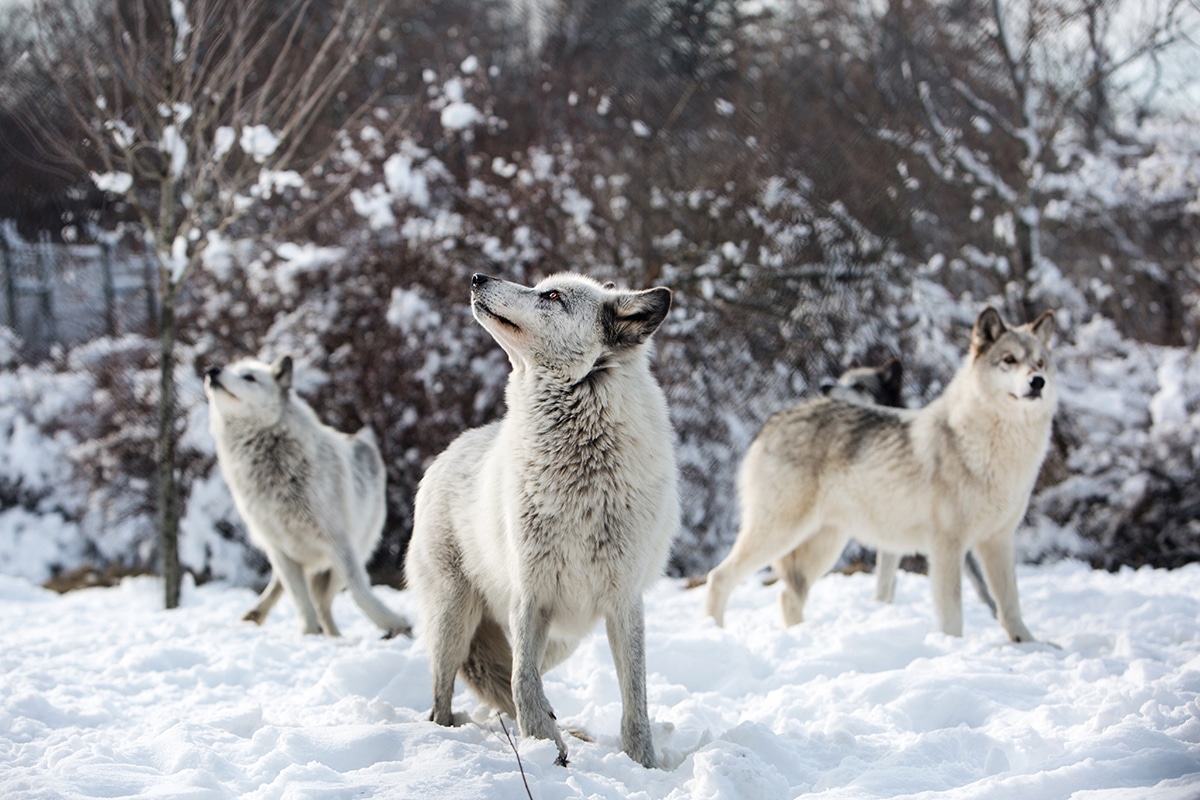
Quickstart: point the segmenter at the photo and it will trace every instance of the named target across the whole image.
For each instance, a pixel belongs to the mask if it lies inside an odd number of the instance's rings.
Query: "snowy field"
[[[777,590],[752,579],[735,591],[725,631],[701,617],[702,592],[663,580],[646,597],[650,712],[661,770],[645,770],[620,753],[618,688],[602,629],[586,639],[574,657],[547,676],[547,692],[563,725],[590,733],[593,744],[569,737],[571,765],[556,768],[551,743],[515,738],[533,798],[985,798],[1033,800],[1196,800],[1200,793],[1200,564],[1173,571],[1129,570],[1113,575],[1066,563],[1018,569],[1026,620],[1035,634],[1059,644],[1010,645],[983,605],[966,597],[966,636],[958,640],[935,633],[926,579],[902,574],[894,607],[873,603],[871,575],[830,576],[813,589],[809,623],[787,632],[778,625]],[[461,687],[454,704],[476,721],[450,730],[425,721],[432,700],[423,641],[382,640],[344,594],[334,607],[344,640],[300,636],[289,600],[282,602],[262,629],[238,621],[255,597],[249,590],[215,584],[187,588],[181,610],[160,611],[160,585],[152,578],[127,579],[119,588],[84,590],[60,597],[18,578],[0,577],[0,798],[24,798],[518,798],[527,796],[521,770],[498,722]],[[408,593],[379,589],[387,603],[414,613]]]

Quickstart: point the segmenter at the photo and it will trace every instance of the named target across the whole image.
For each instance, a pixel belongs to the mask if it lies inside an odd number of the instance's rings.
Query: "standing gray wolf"
[[[896,408],[903,408],[902,394],[903,368],[900,359],[894,357],[878,367],[857,367],[846,370],[836,380],[822,384],[821,390],[824,396],[837,401],[864,403]],[[894,601],[896,575],[900,566],[901,554],[878,549],[876,557],[876,574],[877,578],[875,598],[879,602],[890,603]],[[972,552],[968,551],[965,557],[966,573],[979,597],[989,607],[994,617],[996,613],[995,604],[989,593],[980,567]]]
[[[290,593],[301,619],[303,632],[340,635],[331,613],[332,598],[347,585],[357,603],[372,621],[390,635],[411,631],[405,618],[390,610],[372,593],[364,566],[380,539],[385,515],[385,470],[374,436],[365,428],[351,437],[321,423],[311,408],[292,391],[293,360],[286,355],[271,365],[249,359],[205,371],[205,391],[210,403],[210,423],[220,467],[253,543],[266,552],[273,572],[269,583],[245,619],[261,624],[285,588]]]
[[[987,307],[975,322],[968,357],[943,394],[921,410],[894,409],[820,398],[777,413],[768,420],[749,448],[738,477],[742,522],[731,552],[709,575],[706,611],[721,625],[731,589],[746,575],[772,562],[786,585],[780,600],[785,624],[801,623],[808,590],[834,564],[849,537],[890,552],[921,552],[927,554],[934,604],[942,632],[962,634],[961,564],[967,550],[975,550],[996,603],[999,622],[1013,642],[1032,641],[1019,609],[1014,562],[1014,531],[1023,515],[1047,449],[1057,401],[1054,372],[1048,349],[1055,319],[1049,310],[1032,323],[1009,328],[995,310]]]
[[[452,724],[451,701],[457,672],[484,702],[517,719],[522,735],[554,740],[563,765],[568,754],[540,676],[570,655],[599,618],[604,617],[623,702],[621,730],[624,751],[646,767],[654,764],[645,682],[643,590],[661,574],[679,519],[673,440],[665,397],[650,372],[647,340],[667,315],[672,294],[664,287],[629,293],[576,275],[553,275],[531,288],[477,274],[472,277],[471,301],[474,317],[508,354],[512,367],[506,390],[507,414],[502,420],[461,434],[429,467],[416,494],[413,534],[406,561],[407,580],[418,601],[431,660],[434,723]]]

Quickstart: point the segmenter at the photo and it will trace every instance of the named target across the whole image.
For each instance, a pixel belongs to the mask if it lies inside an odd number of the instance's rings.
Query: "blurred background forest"
[[[469,276],[477,270],[525,283],[567,269],[634,288],[668,285],[675,307],[657,337],[656,373],[667,391],[678,436],[684,521],[669,567],[673,575],[700,575],[724,554],[736,531],[735,468],[762,421],[847,367],[902,357],[908,406],[934,398],[959,365],[975,315],[991,302],[1014,324],[1055,308],[1062,401],[1053,446],[1018,542],[1027,561],[1071,555],[1107,568],[1200,560],[1200,84],[1200,7],[1195,0],[829,0],[423,0],[201,3],[119,1],[90,4],[18,2],[0,6],[0,233],[4,278],[0,336],[0,569],[41,581],[83,565],[155,568],[166,494],[178,501],[180,561],[197,578],[259,583],[267,564],[251,550],[215,464],[201,382],[203,369],[245,355],[296,357],[298,389],[328,423],[347,430],[369,424],[381,441],[390,476],[388,529],[371,567],[378,579],[399,581],[416,483],[431,459],[459,432],[502,415],[506,359],[469,315]],[[224,93],[208,80],[247,29],[264,43]],[[163,324],[178,326],[169,345],[178,407],[157,430]],[[174,490],[156,476],[165,435],[177,450]],[[278,100],[281,112],[305,111],[301,124],[254,118]],[[247,97],[244,116],[205,117]],[[313,75],[332,51],[355,56]],[[322,77],[320,104],[303,105]],[[185,83],[198,99],[172,100]]]

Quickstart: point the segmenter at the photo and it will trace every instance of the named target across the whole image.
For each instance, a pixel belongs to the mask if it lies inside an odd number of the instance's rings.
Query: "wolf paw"
[[[244,614],[241,620],[247,622],[252,622],[257,625],[262,626],[265,616],[258,609],[253,609]]]
[[[394,627],[384,632],[380,639],[385,640],[389,640],[399,636],[411,639],[413,638],[413,630],[411,625],[405,624],[401,626]]]

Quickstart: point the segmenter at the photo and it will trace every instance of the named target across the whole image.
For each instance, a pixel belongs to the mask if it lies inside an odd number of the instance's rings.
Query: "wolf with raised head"
[[[449,726],[456,673],[488,704],[517,720],[523,735],[555,741],[562,765],[568,752],[543,687],[542,674],[564,660],[603,616],[623,702],[621,732],[624,751],[646,767],[655,763],[646,699],[643,590],[661,574],[679,519],[673,437],[664,395],[651,373],[647,340],[665,318],[672,298],[667,288],[625,292],[580,276],[559,273],[529,287],[477,274],[472,279],[471,297],[473,316],[507,353],[512,367],[506,389],[507,414],[499,421],[463,433],[429,466],[416,495],[413,534],[406,561],[407,583],[415,593],[430,656],[433,685],[432,721]]]
[[[849,537],[889,552],[923,552],[928,558],[934,605],[943,633],[962,635],[961,563],[969,550],[978,556],[1003,629],[1014,642],[1033,641],[1020,613],[1015,575],[1014,532],[1025,511],[1048,445],[1057,401],[1055,374],[1048,350],[1055,319],[1049,310],[1032,323],[1010,328],[993,308],[982,311],[973,328],[970,350],[961,368],[941,396],[920,410],[897,409],[819,398],[782,411],[769,418],[749,449],[739,472],[740,528],[730,554],[709,574],[706,610],[721,625],[730,592],[747,574],[772,563],[786,585],[780,599],[786,625],[799,623],[810,587],[833,566]]]
[[[367,427],[350,436],[321,423],[312,409],[292,388],[293,360],[285,355],[271,365],[248,358],[205,372],[205,392],[210,404],[210,428],[215,440],[218,462],[253,544],[265,551],[272,568],[271,580],[244,619],[261,624],[284,590],[293,598],[305,634],[340,635],[331,613],[333,597],[348,586],[356,602],[368,617],[389,635],[411,632],[407,620],[384,605],[371,591],[365,565],[380,540],[385,517],[385,469],[376,441]]]

